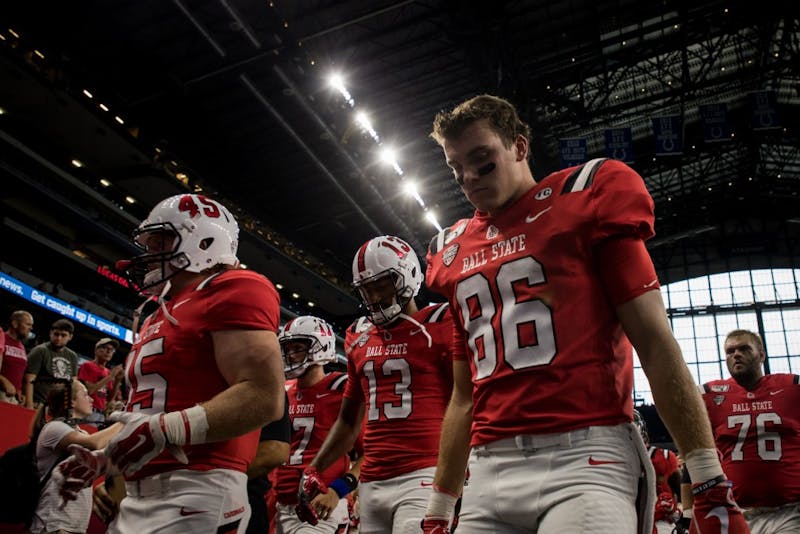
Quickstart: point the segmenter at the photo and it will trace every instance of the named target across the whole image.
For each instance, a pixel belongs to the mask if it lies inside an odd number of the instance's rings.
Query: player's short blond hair
[[[443,145],[445,140],[458,138],[466,128],[478,121],[486,119],[491,127],[499,136],[507,148],[511,147],[520,134],[530,142],[531,136],[531,128],[521,120],[514,105],[502,98],[486,94],[482,94],[463,102],[450,111],[440,111],[434,119],[433,130],[430,135],[439,145]]]

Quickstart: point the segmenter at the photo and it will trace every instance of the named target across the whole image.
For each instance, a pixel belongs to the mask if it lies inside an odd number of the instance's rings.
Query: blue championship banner
[[[750,93],[751,115],[751,124],[753,130],[766,130],[780,128],[782,127],[778,116],[776,95],[774,91],[759,91]]]
[[[566,168],[579,165],[587,161],[587,142],[586,138],[563,138],[559,140],[560,146],[560,151],[562,163],[562,167]]]
[[[727,117],[727,105],[723,103],[718,104],[710,104],[698,106],[703,128],[704,141],[708,142],[722,142],[731,140],[730,126]]]
[[[666,116],[653,118],[652,123],[655,140],[655,151],[656,155],[674,155],[683,153],[683,122],[681,116]]]
[[[616,128],[614,129],[607,129],[604,131],[606,148],[606,154],[608,158],[619,160],[628,163],[633,163],[632,136],[630,128]]]

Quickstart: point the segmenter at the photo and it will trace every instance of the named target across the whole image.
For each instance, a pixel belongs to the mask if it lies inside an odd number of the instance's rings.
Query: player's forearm
[[[676,341],[670,335],[670,340],[664,340],[650,349],[653,353],[641,358],[643,369],[648,378],[658,412],[683,456],[696,449],[713,449],[715,446],[706,410],[696,384],[695,384],[683,359]]]
[[[471,399],[459,398],[455,394],[449,404],[442,425],[438,462],[434,482],[437,486],[459,496],[463,487],[470,450],[470,433],[472,418],[472,404]]]
[[[247,380],[233,385],[210,400],[201,404],[205,408],[208,425],[205,441],[210,442],[229,439],[242,435],[279,419],[283,416],[285,395],[283,385],[278,383],[270,385],[262,384]]]
[[[325,470],[337,460],[341,458],[351,450],[358,436],[360,429],[360,425],[345,420],[340,417],[335,422],[322,445],[318,453],[309,465],[309,467],[315,467],[320,472]]]

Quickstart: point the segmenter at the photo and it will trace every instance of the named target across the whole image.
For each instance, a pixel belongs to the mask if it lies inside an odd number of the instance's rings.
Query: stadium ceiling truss
[[[142,129],[168,138],[182,165],[204,179],[204,192],[218,193],[286,237],[297,248],[324,261],[340,280],[347,280],[352,251],[376,233],[395,233],[407,239],[421,255],[435,231],[415,202],[401,195],[398,185],[409,176],[416,178],[426,203],[444,226],[472,212],[445,166],[439,148],[427,137],[434,114],[478,93],[494,93],[514,100],[533,129],[533,169],[538,178],[561,167],[559,140],[585,137],[588,157],[605,156],[605,129],[631,127],[635,169],[643,176],[656,203],[657,237],[649,244],[661,276],[673,281],[692,274],[738,268],[797,264],[800,228],[796,218],[800,179],[800,16],[797,5],[767,1],[644,2],[629,0],[509,0],[493,2],[444,0],[356,1],[171,0],[72,6],[62,14],[86,35],[66,25],[42,28],[69,56],[116,95],[132,119],[146,123]],[[401,146],[403,178],[375,163],[376,143],[353,123],[353,108],[323,84],[328,65],[344,70],[357,107],[367,109],[382,140]],[[683,120],[683,154],[656,157],[652,119],[670,115]],[[716,143],[704,142],[699,106],[726,103],[732,138]],[[751,126],[750,98],[753,91],[772,91],[782,128],[755,132]],[[91,39],[101,39],[114,63],[99,58]],[[134,192],[137,184],[127,161],[118,168]]]

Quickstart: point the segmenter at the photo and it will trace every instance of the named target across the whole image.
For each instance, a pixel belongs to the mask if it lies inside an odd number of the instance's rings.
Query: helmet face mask
[[[238,246],[238,225],[228,210],[220,204],[201,195],[186,195],[169,197],[157,205],[133,233],[133,242],[143,252],[131,260],[126,269],[131,280],[141,290],[151,289],[146,293],[157,293],[167,280],[183,271],[199,273],[218,265],[238,265],[236,254]]]
[[[423,280],[422,272],[417,256],[406,242],[394,236],[380,236],[369,241],[360,248],[353,260],[353,285],[371,321],[377,325],[384,325],[392,322],[402,313],[409,301],[417,295]]]
[[[305,374],[309,368],[315,365],[321,366],[335,360],[335,338],[331,326],[321,319],[311,316],[300,316],[290,321],[285,325],[278,338],[284,363],[284,372],[287,379],[298,378]],[[297,359],[297,354],[305,351],[305,357],[301,360]],[[304,347],[298,351],[296,347]]]

